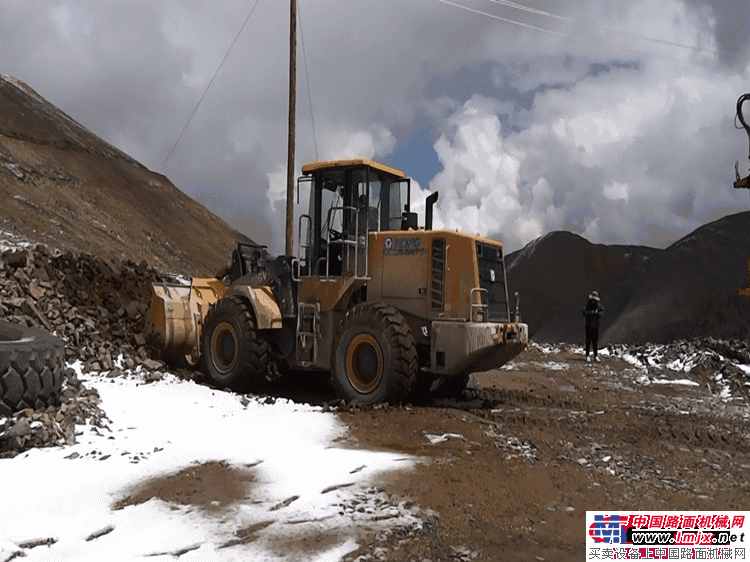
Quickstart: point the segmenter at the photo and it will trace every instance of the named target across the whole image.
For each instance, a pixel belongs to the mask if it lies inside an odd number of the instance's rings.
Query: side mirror
[[[412,212],[404,212],[402,215],[401,230],[407,230],[411,229],[418,230],[418,221],[417,214]]]

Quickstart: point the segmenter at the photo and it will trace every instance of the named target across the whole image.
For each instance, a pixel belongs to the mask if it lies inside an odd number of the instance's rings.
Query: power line
[[[602,26],[599,26],[601,30],[609,32],[632,37],[652,42],[675,47],[722,56],[727,56],[715,50],[701,48],[697,46],[668,41],[635,33]],[[590,23],[598,26],[597,22],[590,20],[579,20],[562,16],[506,0],[486,0],[493,3],[534,14],[572,23]]]
[[[499,16],[475,9],[446,0],[437,0],[440,2],[475,13],[508,23],[552,35],[563,37],[567,37],[567,35],[550,30],[534,26],[520,22],[511,19],[503,18]]]
[[[438,0],[436,1],[469,11],[484,16],[522,27],[548,34],[568,38],[574,38],[574,36],[569,34],[558,32],[552,30],[531,25],[511,19],[498,16],[494,14],[452,2],[448,0]],[[669,60],[680,63],[686,63],[699,66],[708,67],[709,65],[696,61],[689,61],[663,55],[657,55],[651,52],[636,49],[629,45],[624,47],[631,51],[653,58]],[[632,35],[636,37],[666,44],[714,54],[721,56],[726,56],[718,52],[680,44],[672,43],[616,30],[600,27],[600,29],[617,33],[621,35]],[[577,21],[550,13],[526,7],[530,11],[537,13],[548,14],[552,17],[569,21]],[[501,0],[490,0],[488,1],[499,3],[505,5]],[[579,19],[578,23],[582,23]]]
[[[256,0],[255,4],[254,4],[243,23],[216,70],[201,96],[198,102],[186,123],[159,170],[160,174],[162,172],[168,161],[171,157],[177,145],[181,139],[194,116],[224,63],[257,6],[260,0]]]
[[[298,5],[297,13],[299,21],[301,42],[302,46],[304,67],[305,67],[305,72],[308,96],[310,110],[312,130],[315,152],[315,159],[318,160],[318,152],[317,141],[314,122],[313,109],[311,98],[311,93],[308,70],[306,58],[306,52],[304,42],[304,37],[301,19],[301,12]]]
[[[487,1],[528,12],[553,18],[565,21],[571,21],[569,18],[526,6],[505,0],[487,0]]]

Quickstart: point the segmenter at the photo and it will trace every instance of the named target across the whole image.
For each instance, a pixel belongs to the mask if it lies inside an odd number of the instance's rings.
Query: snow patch
[[[566,363],[553,361],[541,362],[532,361],[528,362],[511,361],[499,368],[502,370],[521,370],[527,368],[532,368],[559,371],[568,370],[570,369],[570,365]]]
[[[22,180],[25,176],[23,170],[15,163],[6,162],[1,165],[12,173],[17,179]]]
[[[0,251],[17,250],[24,248],[28,248],[33,245],[29,242],[8,231],[0,231]]]
[[[148,383],[136,372],[127,372],[125,377],[108,378],[100,373],[83,373],[80,361],[70,365],[85,384],[98,390],[109,422],[107,430],[88,425],[76,427],[78,443],[70,446],[31,450],[12,459],[0,459],[0,469],[5,481],[18,484],[4,487],[0,513],[0,560],[21,551],[31,560],[140,560],[145,556],[163,555],[173,559],[177,551],[181,561],[250,559],[269,562],[288,558],[278,547],[300,537],[326,535],[325,547],[304,557],[308,560],[338,560],[356,548],[356,530],[369,526],[422,525],[417,515],[403,506],[392,506],[382,493],[364,486],[378,473],[412,467],[415,458],[399,454],[348,449],[336,446],[334,440],[345,432],[333,414],[314,407],[279,398],[271,405],[260,399],[219,391],[165,374],[161,380]],[[168,503],[157,498],[117,510],[112,506],[138,484],[158,476],[167,476],[192,465],[219,460],[236,469],[253,471],[254,481],[248,495],[216,516],[185,505]],[[224,548],[240,530],[260,521],[269,522],[252,541]],[[21,549],[20,545],[39,538],[52,538],[55,542],[43,547]],[[93,540],[85,539],[110,525],[113,529]]]
[[[679,379],[675,380],[663,379],[654,379],[650,381],[653,384],[669,384],[674,385],[697,386],[701,386],[697,382],[687,379]]]

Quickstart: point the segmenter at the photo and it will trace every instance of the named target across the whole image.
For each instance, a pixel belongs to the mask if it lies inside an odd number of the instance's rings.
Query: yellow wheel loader
[[[309,213],[301,216],[298,225],[298,255],[272,258],[264,247],[240,242],[232,257],[231,282],[227,289],[218,280],[194,279],[191,287],[155,286],[152,305],[147,318],[147,338],[166,356],[179,356],[200,364],[206,376],[216,387],[249,390],[260,387],[266,379],[289,370],[329,370],[335,390],[342,398],[360,403],[398,402],[444,385],[457,389],[465,385],[470,373],[501,367],[524,349],[528,341],[528,326],[520,322],[517,293],[513,311],[509,303],[502,243],[456,231],[432,230],[432,209],[438,193],[428,196],[424,227],[418,227],[416,214],[410,211],[410,182],[400,170],[364,158],[306,164],[297,183],[310,185]]]

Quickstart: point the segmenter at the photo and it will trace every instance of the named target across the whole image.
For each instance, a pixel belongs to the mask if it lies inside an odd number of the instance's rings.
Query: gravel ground
[[[411,501],[432,515],[414,537],[402,537],[396,532],[367,536],[361,549],[346,560],[432,561],[465,560],[576,561],[584,559],[585,518],[586,510],[750,510],[747,384],[749,380],[739,362],[716,350],[730,351],[741,357],[748,350],[743,344],[706,339],[660,346],[618,347],[603,351],[601,363],[585,363],[580,346],[532,346],[501,370],[473,375],[474,387],[460,400],[435,401],[427,407],[409,406],[339,414],[349,426],[351,445],[408,452],[423,459],[412,472],[398,474],[379,484],[396,499]]]

